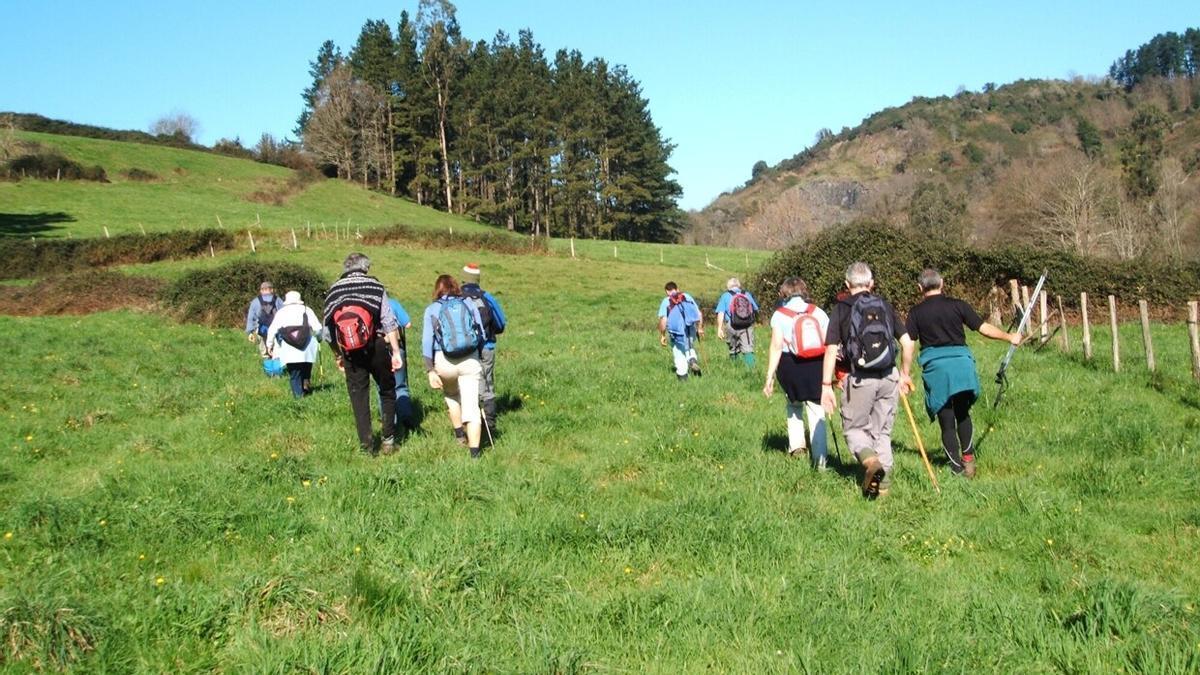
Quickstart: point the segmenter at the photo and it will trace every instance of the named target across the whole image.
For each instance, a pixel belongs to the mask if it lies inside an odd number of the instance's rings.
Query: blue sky
[[[1005,83],[1022,78],[1103,75],[1115,57],[1161,32],[1200,25],[1193,3],[1065,2],[813,2],[630,0],[580,2],[459,0],[458,17],[467,38],[490,39],[500,28],[511,34],[528,27],[550,55],[563,46],[625,65],[641,83],[656,122],[677,146],[672,163],[685,190],[682,206],[695,209],[747,180],[755,160],[775,163],[809,146],[818,128],[852,126],[880,108],[902,104],[916,95],[952,94],[960,84],[975,91],[985,82]],[[0,108],[118,128],[146,129],[155,118],[177,109],[198,118],[204,144],[235,135],[251,145],[264,130],[281,137],[290,133],[300,109],[300,91],[309,84],[307,68],[322,40],[331,39],[348,51],[365,19],[384,18],[394,23],[404,8],[415,14],[417,0],[371,2],[88,2],[3,0],[0,13]]]

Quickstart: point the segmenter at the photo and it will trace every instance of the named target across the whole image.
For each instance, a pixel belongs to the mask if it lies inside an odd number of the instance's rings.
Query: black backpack
[[[477,308],[480,316],[485,342],[493,340],[499,331],[496,330],[495,319],[490,304],[484,296],[483,291],[479,286],[472,286],[462,289],[463,296],[471,301]]]
[[[269,328],[275,317],[278,307],[277,308],[278,297],[274,297],[269,303],[263,301],[260,295],[259,299],[260,305],[260,310],[258,320],[258,331],[259,335],[264,336],[268,333]]]
[[[851,306],[849,340],[846,344],[851,372],[887,373],[894,367],[897,350],[891,313],[881,297],[868,293],[862,293]]]
[[[750,327],[754,325],[756,314],[749,296],[743,291],[739,290],[736,294],[732,295],[729,305],[730,323],[731,327],[736,330],[742,330]]]

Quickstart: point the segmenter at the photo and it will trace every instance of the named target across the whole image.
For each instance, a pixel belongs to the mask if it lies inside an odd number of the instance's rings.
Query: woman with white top
[[[313,363],[316,359],[323,328],[321,321],[314,312],[303,303],[300,292],[290,291],[285,294],[284,304],[277,312],[267,331],[266,340],[268,355],[279,360],[286,368],[289,374],[292,392],[296,399],[311,394],[311,376]]]
[[[824,470],[827,460],[827,441],[825,415],[821,403],[822,368],[825,350],[824,339],[829,323],[828,315],[824,311],[804,299],[808,292],[806,283],[798,277],[789,277],[778,287],[782,303],[771,317],[770,324],[772,332],[768,365],[763,393],[769,398],[773,395],[776,377],[788,399],[787,410],[788,450],[790,455],[795,456],[804,449],[811,448],[810,461],[817,470]]]

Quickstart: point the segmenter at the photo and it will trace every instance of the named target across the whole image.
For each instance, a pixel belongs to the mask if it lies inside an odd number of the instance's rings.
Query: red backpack
[[[777,311],[788,317],[793,319],[794,340],[797,357],[807,359],[824,355],[826,350],[825,341],[825,333],[822,329],[818,320],[814,315],[815,305],[809,303],[803,312],[797,312],[786,307],[780,307]]]
[[[370,311],[363,307],[356,305],[346,305],[334,311],[332,318],[336,327],[337,342],[343,353],[353,352],[366,348],[374,334],[374,323]]]

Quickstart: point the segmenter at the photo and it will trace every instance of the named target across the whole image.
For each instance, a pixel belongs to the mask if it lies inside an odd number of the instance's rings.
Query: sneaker
[[[967,479],[974,478],[976,472],[976,464],[973,455],[964,456],[964,463],[963,474]]]
[[[470,448],[470,457],[473,459],[477,459],[481,458],[482,454],[482,448]]]
[[[885,470],[881,462],[876,455],[865,459],[863,463],[864,469],[864,476],[862,486],[863,495],[868,499],[874,499],[878,497],[880,493],[880,485],[886,474]]]
[[[699,363],[696,359],[691,359],[689,362],[689,367],[690,371],[698,376],[702,375],[701,367]]]
[[[394,438],[385,438],[381,444],[380,453],[385,456],[393,454],[395,450],[395,445]]]

